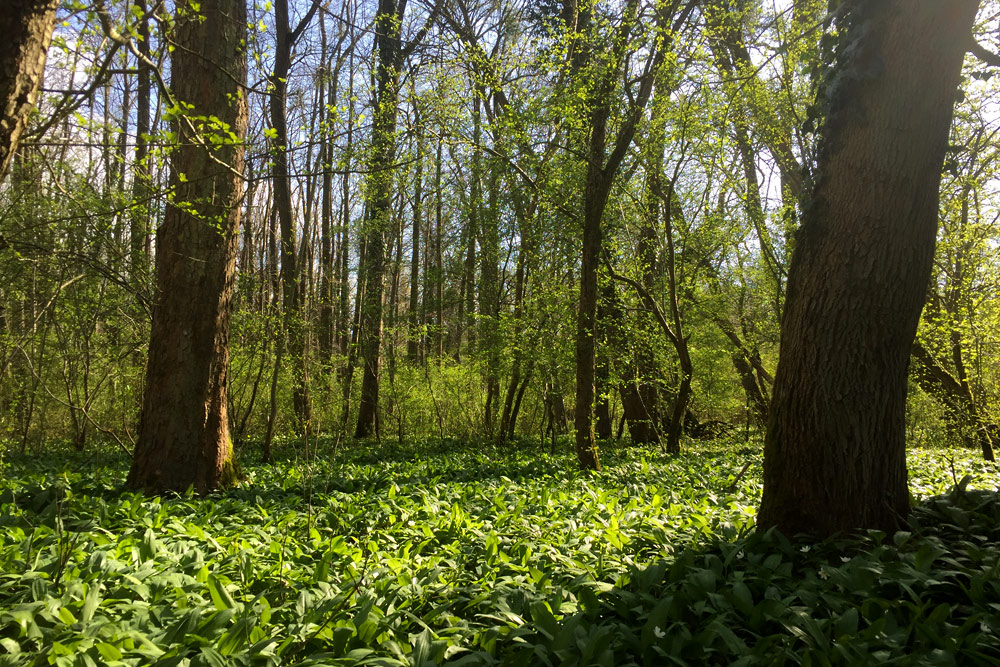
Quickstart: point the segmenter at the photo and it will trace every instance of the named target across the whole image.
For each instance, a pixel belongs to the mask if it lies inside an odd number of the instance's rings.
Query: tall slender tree
[[[288,0],[274,0],[276,34],[274,66],[269,81],[270,90],[269,103],[270,121],[274,134],[274,153],[272,157],[272,183],[275,207],[281,235],[280,250],[280,269],[285,336],[279,344],[278,359],[274,370],[276,374],[286,344],[292,361],[294,382],[293,389],[293,404],[300,428],[304,430],[311,421],[311,402],[308,391],[308,380],[306,376],[305,333],[302,318],[305,291],[300,283],[302,279],[297,247],[289,168],[289,140],[287,122],[287,81],[291,65],[292,50],[319,7],[319,1],[315,0],[293,30],[290,23]]]
[[[130,223],[130,262],[133,280],[144,280],[148,271],[149,239],[149,201],[151,193],[150,180],[150,170],[147,164],[151,126],[150,106],[152,97],[152,73],[149,64],[151,56],[149,19],[146,15],[146,0],[136,0],[137,11],[141,13],[137,27],[137,49],[140,55],[137,74],[135,160],[132,192],[134,203]]]
[[[574,75],[585,80],[588,141],[585,148],[586,164],[583,204],[583,238],[575,355],[577,380],[575,424],[576,428],[575,446],[580,468],[598,470],[601,466],[596,445],[594,427],[596,338],[598,298],[598,268],[601,262],[604,214],[613,185],[652,92],[656,72],[664,56],[662,37],[654,38],[634,91],[630,91],[630,104],[624,113],[616,136],[609,138],[609,127],[615,103],[615,93],[620,74],[639,45],[634,34],[638,24],[639,0],[629,0],[624,7],[623,18],[612,36],[610,53],[596,57],[595,29],[588,9],[579,9],[575,1],[564,4],[564,18],[576,44],[570,58]],[[670,27],[668,21],[681,5],[677,1],[657,9],[657,30],[662,31]],[[690,12],[690,4],[682,16]]]
[[[380,358],[382,338],[385,259],[385,234],[390,226],[393,180],[390,168],[395,155],[400,78],[403,59],[401,40],[402,24],[407,4],[406,0],[380,0],[375,21],[377,57],[370,174],[366,188],[367,213],[362,230],[366,261],[360,270],[364,273],[365,289],[361,303],[361,354],[363,362],[362,385],[355,437],[367,437],[376,431],[378,411]]]

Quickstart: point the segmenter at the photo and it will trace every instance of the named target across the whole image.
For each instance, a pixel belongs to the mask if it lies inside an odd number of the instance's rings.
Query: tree
[[[203,4],[199,12],[189,0],[177,0],[171,88],[174,99],[174,125],[178,143],[171,156],[171,193],[163,224],[157,234],[157,300],[154,306],[146,382],[138,437],[127,485],[150,492],[195,490],[203,493],[235,482],[227,412],[229,328],[235,282],[235,264],[243,185],[244,141],[248,118],[246,95],[246,7],[243,0],[223,0]]]
[[[371,173],[366,188],[367,213],[362,231],[365,254],[363,267],[365,290],[360,300],[360,333],[363,364],[362,386],[355,437],[367,437],[376,431],[379,390],[380,350],[382,341],[385,258],[385,233],[390,223],[393,180],[391,168],[395,153],[399,90],[403,53],[401,43],[402,22],[406,7],[406,0],[380,0],[375,22],[377,57],[372,139]]]
[[[9,0],[0,14],[0,33],[4,36],[0,43],[0,102],[3,106],[0,112],[0,180],[5,175],[34,105],[36,96],[43,77],[48,47],[53,33],[56,9],[60,3],[56,0]]]
[[[306,374],[305,337],[301,320],[304,298],[298,259],[289,167],[289,142],[287,120],[287,85],[293,48],[319,7],[319,2],[315,0],[293,30],[290,26],[288,0],[275,0],[276,37],[274,66],[270,78],[269,117],[274,133],[275,150],[273,155],[272,180],[274,200],[281,236],[280,248],[282,299],[284,314],[284,337],[279,341],[275,371],[277,375],[286,344],[292,358],[294,380],[293,402],[300,429],[307,433],[311,418],[311,405]]]
[[[137,10],[142,13],[137,26],[137,49],[140,56],[137,75],[136,124],[136,139],[133,184],[133,198],[135,202],[131,217],[130,238],[130,264],[134,282],[145,281],[148,270],[149,234],[149,225],[150,169],[146,163],[149,153],[149,135],[151,127],[150,108],[152,88],[152,74],[148,62],[151,56],[149,19],[146,15],[146,0],[137,0],[136,5]]]
[[[977,0],[881,0],[852,0],[842,5],[841,45],[825,98],[827,109],[810,201],[806,203],[790,266],[779,361],[765,446],[764,494],[758,520],[759,528],[776,527],[789,534],[807,532],[822,536],[855,529],[894,529],[900,526],[909,509],[905,455],[904,426],[908,360],[929,278],[935,243],[940,179],[961,66],[978,5]]]
[[[594,76],[595,80],[587,82],[588,144],[585,148],[586,170],[583,200],[583,238],[575,355],[577,380],[575,421],[576,429],[575,447],[580,467],[585,470],[601,470],[595,439],[593,413],[595,401],[595,358],[598,300],[598,267],[601,260],[604,214],[613,185],[636,131],[638,122],[651,96],[656,72],[665,55],[663,45],[657,42],[653,45],[634,92],[629,91],[630,104],[623,116],[617,136],[609,143],[609,122],[612,118],[614,96],[618,74],[627,67],[630,45],[635,45],[632,34],[639,14],[638,1],[630,0],[624,8],[623,18],[614,35],[610,55],[598,57],[595,53],[596,45],[581,42],[573,57],[575,74],[579,77]],[[564,4],[568,27],[574,32],[579,31],[586,40],[595,38],[589,10],[578,10],[574,1]],[[680,2],[657,9],[657,29],[662,32],[668,28],[666,21],[676,12]],[[689,5],[681,16],[690,12]]]
[[[396,151],[396,128],[398,113],[401,70],[406,57],[423,38],[435,17],[433,12],[415,39],[405,50],[402,45],[402,26],[408,0],[380,0],[375,22],[377,55],[375,78],[376,82],[373,117],[370,174],[365,193],[367,209],[362,231],[365,256],[362,268],[365,288],[360,304],[361,353],[364,365],[358,419],[354,437],[367,437],[377,430],[380,358],[382,339],[385,256],[385,233],[390,227],[393,186],[393,162]]]

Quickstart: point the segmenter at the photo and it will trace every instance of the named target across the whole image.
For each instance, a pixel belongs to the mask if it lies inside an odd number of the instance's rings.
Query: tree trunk
[[[586,470],[600,470],[601,466],[596,446],[593,419],[595,400],[595,344],[598,292],[598,271],[602,246],[602,221],[611,188],[636,131],[637,125],[652,93],[655,75],[664,57],[662,45],[654,44],[651,48],[636,90],[629,93],[630,104],[619,127],[617,136],[608,153],[608,128],[617,81],[617,70],[628,60],[627,49],[637,47],[630,34],[637,19],[637,1],[628,0],[623,9],[623,15],[610,57],[613,65],[603,65],[598,80],[589,82],[587,104],[589,108],[589,139],[586,148],[587,163],[583,202],[583,230],[579,306],[577,318],[575,361],[577,375],[575,424],[576,428],[575,446],[580,468]],[[585,48],[580,48],[574,70],[578,73],[592,54]],[[670,11],[667,6],[657,12],[657,29],[664,30]],[[566,15],[570,16],[575,12],[567,10]],[[580,21],[582,11],[574,22]]]
[[[297,251],[288,157],[289,153],[286,109],[287,83],[291,62],[292,48],[317,8],[315,2],[293,31],[289,24],[288,0],[274,0],[276,40],[273,71],[269,78],[270,90],[269,102],[270,122],[275,133],[272,160],[272,184],[274,201],[281,235],[280,252],[281,265],[280,270],[284,327],[284,341],[293,364],[293,406],[300,431],[306,432],[311,421],[311,401],[309,396],[305,354],[306,346],[305,326],[302,320],[305,290],[302,289]]]
[[[328,367],[333,348],[334,326],[334,286],[335,272],[333,254],[333,175],[332,171],[333,153],[333,143],[330,134],[335,120],[333,111],[337,106],[337,73],[331,65],[334,58],[327,56],[325,13],[320,14],[320,25],[322,38],[321,47],[322,73],[329,78],[327,99],[320,132],[320,161],[322,173],[321,190],[320,239],[320,266],[321,270],[319,302],[319,328],[318,343],[322,366]],[[323,88],[324,78],[321,76],[319,88]]]
[[[248,108],[246,101],[246,11],[244,0],[219,0],[197,13],[185,0],[178,1],[174,39],[179,47],[173,51],[172,90],[179,102],[191,105],[191,117],[181,117],[174,125],[180,142],[172,154],[171,185],[173,192],[157,241],[157,278],[158,300],[154,308],[145,391],[137,443],[128,482],[129,487],[150,492],[183,491],[191,487],[201,494],[236,482],[229,432],[227,410],[227,381],[229,354],[229,326],[235,282],[235,265]],[[216,146],[192,118],[209,116],[219,117],[233,135],[220,134],[221,145]]]
[[[590,147],[595,156],[588,173],[584,202],[584,227],[581,266],[581,277],[575,353],[577,387],[576,391],[575,418],[576,435],[575,443],[578,462],[582,470],[600,470],[601,466],[596,444],[594,426],[596,336],[598,289],[598,268],[602,243],[602,219],[610,188],[602,171],[607,120],[606,115],[598,128],[596,124],[591,135],[596,137],[600,131],[599,145]]]
[[[400,40],[405,2],[399,3],[395,0],[380,0],[375,22],[377,52],[376,75],[376,97],[374,104],[370,174],[366,190],[368,212],[362,230],[366,249],[364,267],[365,289],[361,310],[361,351],[363,362],[362,386],[355,437],[362,438],[372,435],[377,425],[379,390],[380,351],[382,339],[384,278],[385,266],[385,233],[391,226],[393,182],[392,171],[396,145],[395,137],[398,108],[399,85],[403,58]]]
[[[527,290],[528,268],[528,260],[536,253],[536,225],[533,224],[536,210],[537,198],[526,203],[516,183],[511,183],[510,187],[513,205],[518,224],[518,232],[522,241],[516,262],[514,286],[514,298],[511,327],[512,340],[521,341],[524,327],[524,303]],[[498,435],[501,440],[514,432],[513,424],[517,421],[514,411],[514,403],[517,390],[521,382],[523,360],[525,356],[525,344],[519,343],[513,348],[510,377],[504,400]]]
[[[425,135],[418,102],[414,98],[413,105],[415,120],[416,144],[413,209],[412,218],[409,299],[408,316],[407,358],[412,363],[416,364],[420,357],[421,339],[419,316],[420,292],[420,254],[421,230],[423,223],[423,169],[425,145]]]
[[[351,355],[353,321],[349,320],[350,314],[350,290],[349,269],[351,206],[350,189],[350,171],[345,169],[341,184],[341,222],[340,226],[338,282],[339,294],[337,312],[338,330],[340,334],[339,350],[341,354],[347,356]],[[346,159],[350,159],[353,153],[354,115],[353,103],[348,106]],[[347,99],[354,100],[354,78],[353,57],[348,63],[349,75]]]
[[[434,296],[433,302],[435,317],[433,332],[431,339],[431,349],[439,365],[444,355],[444,342],[445,338],[444,317],[444,271],[442,249],[443,221],[443,191],[442,184],[443,162],[443,136],[439,136],[436,153],[434,182],[435,186],[435,232],[433,240],[433,269],[431,278]]]
[[[25,128],[43,78],[48,47],[52,37],[58,0],[6,0],[0,15],[0,67],[0,121],[0,181],[5,176],[22,134]]]
[[[135,159],[132,192],[133,204],[130,219],[130,264],[132,280],[138,284],[145,283],[148,269],[151,185],[149,167],[146,163],[149,151],[149,136],[151,128],[150,108],[151,100],[151,69],[143,60],[149,60],[151,51],[149,43],[150,36],[149,21],[146,15],[146,0],[137,0],[136,7],[143,15],[139,21],[137,33],[139,38],[136,45],[141,57],[138,64],[137,82]]]
[[[909,356],[928,283],[935,244],[940,178],[961,66],[978,4],[975,0],[887,0],[880,2],[853,0],[844,7],[849,25],[833,82],[811,201],[805,211],[791,263],[771,413],[765,445],[764,494],[758,520],[759,528],[777,527],[787,534],[806,532],[821,536],[857,529],[892,530],[902,526],[909,509],[905,452],[905,405]]]
[[[476,262],[477,238],[480,232],[482,205],[481,140],[481,106],[480,91],[476,90],[474,95],[473,104],[473,141],[471,163],[470,192],[467,223],[464,233],[466,244],[458,315],[456,319],[455,362],[460,361],[463,335],[466,331],[470,350],[475,348],[475,309],[476,281],[475,276]]]
[[[617,356],[625,346],[623,341],[624,333],[621,324],[624,314],[616,289],[612,283],[606,282],[601,288],[597,314],[598,344],[595,354],[595,370],[594,383],[596,392],[594,411],[596,437],[600,440],[610,440],[614,434],[614,424],[611,412],[611,402],[613,387],[611,380],[612,368],[612,355]]]
[[[497,166],[491,162],[487,181],[488,200],[484,215],[480,218],[481,270],[478,329],[477,341],[485,361],[485,376],[487,393],[484,410],[485,418],[485,430],[488,437],[495,436],[499,406],[501,353],[499,335],[500,309],[499,238],[499,179]]]

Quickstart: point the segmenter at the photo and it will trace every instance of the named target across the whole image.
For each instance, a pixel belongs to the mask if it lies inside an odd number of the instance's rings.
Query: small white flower
[[[745,557],[745,553],[741,550],[736,555],[737,559],[742,559]]]
[[[840,558],[843,563],[847,563],[851,561],[851,558],[846,556],[841,556]]]
[[[810,551],[811,549],[812,548],[808,545],[801,547],[800,550],[802,553],[806,553]]]
[[[818,575],[821,579],[825,580],[829,579],[829,573],[825,570],[819,570]]]
[[[658,627],[654,627],[654,635],[658,638],[664,638],[666,634],[664,630],[657,626]]]

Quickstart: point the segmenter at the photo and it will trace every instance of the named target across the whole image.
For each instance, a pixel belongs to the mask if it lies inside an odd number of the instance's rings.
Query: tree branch
[[[1000,67],[1000,55],[994,53],[983,46],[973,38],[970,43],[969,52],[986,64],[995,67]]]

